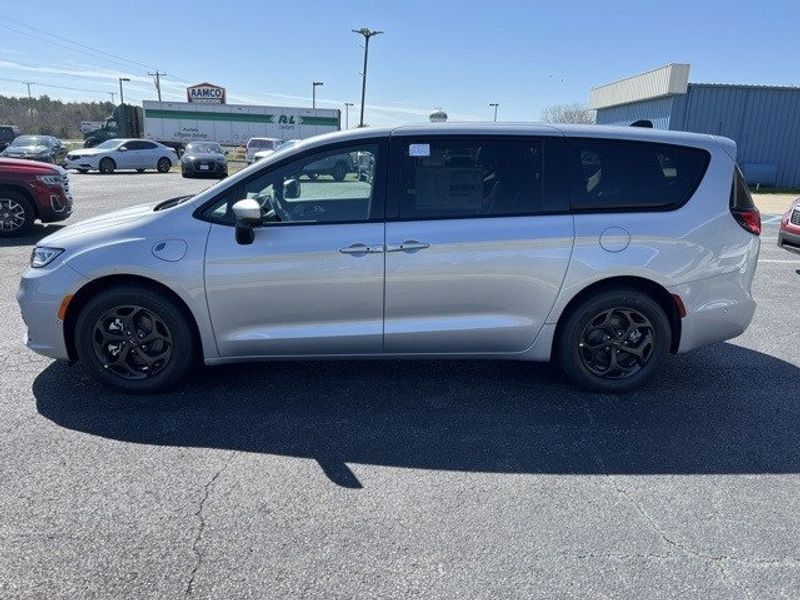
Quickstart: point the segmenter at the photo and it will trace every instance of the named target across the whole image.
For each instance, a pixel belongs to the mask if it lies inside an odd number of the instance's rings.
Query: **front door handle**
[[[339,248],[339,252],[344,254],[359,255],[363,255],[373,253],[382,253],[384,250],[383,245],[371,246],[361,243],[355,243],[347,247]]]
[[[412,252],[429,248],[430,244],[411,239],[412,240],[407,240],[400,244],[396,245],[388,245],[386,248],[386,252]]]

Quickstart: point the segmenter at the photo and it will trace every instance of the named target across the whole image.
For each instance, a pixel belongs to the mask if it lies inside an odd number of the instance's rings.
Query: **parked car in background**
[[[76,170],[81,173],[85,173],[91,170],[96,170],[104,174],[111,174],[118,170],[135,170],[141,173],[148,169],[154,169],[161,173],[167,173],[171,167],[178,164],[178,158],[175,150],[156,142],[138,139],[112,139],[101,143],[94,147],[70,151],[66,157],[66,168]]]
[[[33,160],[61,165],[64,161],[68,151],[61,141],[57,138],[52,136],[36,135],[23,135],[15,138],[2,153],[2,157]]]
[[[788,211],[783,216],[778,235],[778,246],[795,253],[800,253],[800,198],[797,198],[792,204]]]
[[[22,134],[16,126],[6,125],[0,125],[0,153],[18,136]]]
[[[228,176],[228,164],[225,152],[219,144],[215,142],[192,142],[187,145],[181,159],[181,171],[183,177],[214,176],[212,177],[223,178]]]
[[[751,288],[759,253],[760,217],[735,161],[736,143],[717,136],[637,128],[440,123],[430,126],[354,130],[308,139],[224,180],[200,194],[131,208],[67,228],[38,242],[17,295],[28,330],[28,346],[45,356],[82,363],[89,373],[108,386],[131,392],[154,392],[178,383],[199,357],[209,364],[292,357],[455,357],[557,362],[572,380],[586,389],[615,393],[636,389],[655,375],[667,356],[738,336],[749,326],[755,309]],[[319,172],[342,156],[360,156],[359,164],[369,164],[367,152],[375,158],[370,182],[354,178],[316,183],[300,182],[302,174]]]
[[[67,172],[59,166],[24,160],[0,158],[0,236],[7,237],[28,233],[37,219],[44,223],[61,221],[69,217],[72,211],[73,198],[70,192]]]
[[[290,139],[292,140],[287,140],[280,143],[273,149],[260,150],[254,154],[254,158],[253,162],[256,162],[273,154],[280,151],[290,148],[302,140],[294,139]]]
[[[246,145],[246,160],[248,164],[254,163],[254,156],[256,152],[267,150],[274,151],[282,142],[282,140],[275,138],[254,137],[249,139]]]

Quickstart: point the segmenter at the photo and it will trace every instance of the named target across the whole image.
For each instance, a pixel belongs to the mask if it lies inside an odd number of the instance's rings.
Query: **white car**
[[[291,139],[280,143],[273,149],[260,150],[254,154],[252,162],[256,162],[269,156],[276,152],[290,148],[297,144],[301,140],[295,139]]]
[[[275,151],[282,142],[282,140],[276,138],[254,137],[249,139],[246,145],[246,160],[248,164],[252,164],[255,161],[254,156],[257,152],[264,151]]]
[[[135,170],[141,173],[148,169],[154,169],[161,173],[167,173],[173,165],[177,165],[179,161],[175,150],[156,142],[138,139],[110,139],[94,147],[71,151],[66,157],[65,169],[74,169],[81,173],[85,173],[91,170],[96,170],[104,174],[110,174],[117,170]]]

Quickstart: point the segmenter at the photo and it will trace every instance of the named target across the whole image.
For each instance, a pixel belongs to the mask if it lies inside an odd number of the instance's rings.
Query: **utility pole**
[[[123,82],[129,82],[130,78],[125,77],[121,77],[117,79],[119,79],[120,97],[120,104],[124,104],[123,86]]]
[[[162,101],[161,92],[160,81],[160,77],[167,76],[167,73],[160,73],[157,69],[155,73],[148,73],[148,76],[154,77],[154,80],[157,93],[158,101],[160,102]]]
[[[111,100],[112,104],[115,104],[115,98],[116,92],[106,92],[111,96]]]
[[[324,85],[324,83],[323,82],[313,81],[312,84],[312,108],[316,109],[316,87]]]
[[[364,60],[362,76],[362,88],[361,99],[360,120],[359,127],[364,127],[365,94],[367,77],[368,55],[368,51],[369,41],[371,37],[385,33],[382,31],[374,31],[362,26],[362,29],[353,29],[352,31],[363,36],[365,41],[364,50]]]
[[[349,102],[345,102],[344,104],[345,108],[345,129],[349,129],[349,108],[355,104]]]
[[[27,86],[27,90],[28,98],[32,98],[31,89],[31,85],[35,84],[35,82],[29,82],[25,81],[27,82],[22,82]]]
[[[497,103],[489,103],[489,106],[494,108],[494,122],[498,121],[497,120],[498,106],[500,105]]]

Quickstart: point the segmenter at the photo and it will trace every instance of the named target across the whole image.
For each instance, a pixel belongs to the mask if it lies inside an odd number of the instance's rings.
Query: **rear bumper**
[[[800,254],[800,233],[795,233],[781,227],[778,234],[778,246],[786,250]]]
[[[670,293],[679,295],[686,306],[687,314],[681,321],[681,335],[678,353],[684,353],[698,347],[723,341],[741,335],[751,323],[756,306],[749,290],[749,285],[743,282],[741,273],[737,272],[717,276],[670,288]]]

